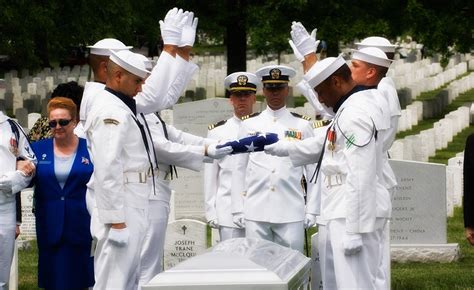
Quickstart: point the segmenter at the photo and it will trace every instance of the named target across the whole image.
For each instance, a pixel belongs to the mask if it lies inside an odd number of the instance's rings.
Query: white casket
[[[306,289],[309,282],[309,277],[311,270],[310,259],[299,252],[268,241],[248,238],[229,239],[218,244],[205,253],[187,260],[166,271],[159,274],[150,281],[147,285],[142,287],[143,290],[156,289],[230,289],[250,289],[255,290],[266,289],[270,290],[297,289]]]

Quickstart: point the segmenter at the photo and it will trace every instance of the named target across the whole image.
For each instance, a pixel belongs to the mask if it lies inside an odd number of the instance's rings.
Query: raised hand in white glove
[[[244,216],[242,212],[238,212],[240,213],[234,213],[233,216],[233,223],[239,227],[240,228],[244,228],[245,226],[245,220]]]
[[[120,229],[110,228],[109,235],[108,233],[108,238],[110,242],[119,247],[123,247],[127,245],[129,239],[130,233],[127,227]]]
[[[265,153],[273,156],[284,157],[289,156],[289,149],[290,143],[287,141],[282,140],[284,141],[279,141],[275,143],[269,145],[265,145],[264,147],[264,151]]]
[[[232,153],[233,149],[231,146],[227,146],[219,148],[217,148],[215,147],[219,145],[218,143],[214,143],[207,146],[205,155],[211,158],[216,159],[220,159]]]
[[[292,39],[293,45],[290,43],[294,51],[297,50],[302,57],[311,53],[315,53],[317,48],[319,44],[319,40],[316,40],[316,35],[317,29],[314,29],[310,35],[305,28],[300,22],[292,22],[292,29],[290,33]],[[295,55],[296,57],[296,52]]]
[[[179,45],[181,41],[181,37],[184,25],[187,21],[189,12],[185,13],[182,9],[173,8],[166,15],[164,20],[159,21],[162,38],[164,44],[175,45]]]
[[[198,18],[194,17],[194,13],[193,12],[189,12],[187,20],[183,27],[180,44],[179,43],[179,47],[189,46],[193,46],[195,41],[197,25],[198,25]]]
[[[305,215],[304,224],[305,229],[307,229],[314,226],[316,223],[316,215],[308,213]]]
[[[348,256],[349,255],[353,255],[359,253],[361,250],[363,245],[362,242],[362,235],[360,234],[348,233],[346,232],[343,237],[343,242],[344,254]]]
[[[218,224],[217,220],[213,219],[215,220],[212,220],[208,221],[208,225],[212,228],[218,229],[219,228],[219,224]]]

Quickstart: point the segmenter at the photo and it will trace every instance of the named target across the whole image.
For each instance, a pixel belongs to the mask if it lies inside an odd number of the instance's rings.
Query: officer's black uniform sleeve
[[[472,134],[467,138],[464,155],[463,174],[464,184],[463,203],[464,219],[464,223],[465,227],[469,227],[474,228],[474,134]]]

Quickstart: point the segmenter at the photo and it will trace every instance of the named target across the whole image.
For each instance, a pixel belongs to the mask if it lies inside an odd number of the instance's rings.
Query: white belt
[[[346,176],[341,174],[335,174],[333,175],[325,176],[324,181],[325,185],[329,188],[336,186],[339,186],[345,183],[346,179]]]
[[[130,183],[147,183],[148,176],[146,172],[124,172],[124,182],[125,184]]]

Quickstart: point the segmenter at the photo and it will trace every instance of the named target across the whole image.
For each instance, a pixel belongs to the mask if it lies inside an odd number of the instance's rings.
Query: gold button
[[[275,187],[271,187],[271,191],[275,191]]]
[[[275,169],[274,170],[273,168],[272,173],[275,173]]]

